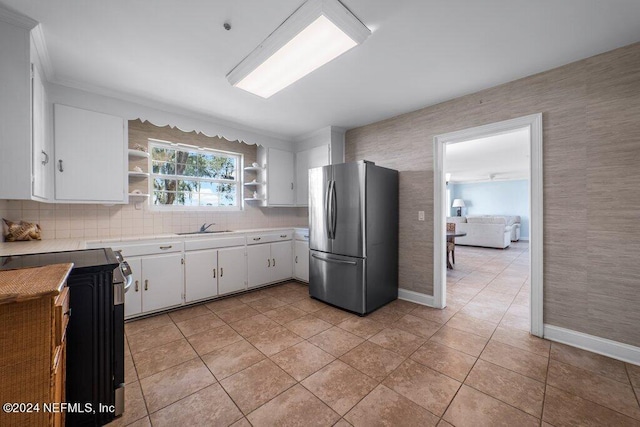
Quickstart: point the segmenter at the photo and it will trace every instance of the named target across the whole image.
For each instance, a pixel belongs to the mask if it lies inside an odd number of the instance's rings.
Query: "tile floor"
[[[536,426],[593,425],[640,426],[640,368],[577,349],[535,338],[528,335],[528,289],[527,244],[519,243],[506,250],[456,247],[456,268],[448,273],[448,308],[437,310],[398,300],[363,318],[330,307],[308,297],[307,287],[295,282],[127,323],[126,412],[114,425],[157,426],[174,425],[249,426],[315,425],[464,426]]]

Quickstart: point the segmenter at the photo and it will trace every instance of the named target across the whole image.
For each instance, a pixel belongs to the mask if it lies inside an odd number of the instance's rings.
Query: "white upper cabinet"
[[[125,203],[127,191],[126,169],[127,157],[127,130],[126,121],[122,118],[63,105],[55,104],[54,109],[55,183],[55,200],[63,202]]]
[[[296,158],[296,206],[308,206],[308,170],[314,168],[329,165],[330,163],[330,149],[329,145],[324,145],[301,151],[300,151],[295,154]]]
[[[269,206],[293,206],[295,201],[294,182],[294,153],[278,149],[268,148],[266,162],[266,177],[267,185],[266,204]]]
[[[45,94],[39,67],[39,59],[35,49],[31,33],[37,23],[28,19],[11,19],[12,14],[0,20],[0,199],[33,200],[45,201],[50,198],[51,178],[52,171],[51,162],[47,163],[47,156],[51,156],[45,131]]]

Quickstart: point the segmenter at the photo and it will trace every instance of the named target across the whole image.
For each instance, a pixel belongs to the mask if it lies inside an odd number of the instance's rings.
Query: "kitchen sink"
[[[216,231],[201,231],[189,232],[175,233],[178,235],[201,235],[212,234],[228,232],[232,232],[232,230],[220,230]]]

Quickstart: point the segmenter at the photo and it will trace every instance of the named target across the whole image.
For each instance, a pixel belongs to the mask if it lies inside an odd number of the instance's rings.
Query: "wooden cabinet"
[[[0,294],[7,296],[0,303],[0,323],[4,326],[0,331],[0,342],[3,346],[0,355],[0,371],[2,375],[0,386],[0,398],[3,403],[9,402],[40,405],[40,410],[12,412],[0,411],[0,426],[14,426],[49,425],[64,426],[64,413],[45,411],[42,406],[45,403],[50,405],[65,402],[66,354],[66,331],[70,318],[68,289],[64,284],[73,264],[58,264],[50,266],[0,271]]]
[[[308,196],[309,192],[308,183],[308,170],[314,168],[329,165],[330,163],[330,145],[323,145],[306,150],[300,151],[295,154],[296,164],[296,181],[295,179],[296,206],[308,206]]]
[[[292,232],[280,232],[282,233],[258,234],[247,236],[247,241],[248,287],[250,288],[280,281],[288,279],[292,277]]]
[[[293,276],[295,279],[307,282],[309,281],[309,245],[308,241],[300,240],[294,240],[294,267]]]
[[[127,150],[127,122],[122,118],[58,104],[54,104],[55,185],[55,200],[65,202],[94,202],[125,203],[128,190],[128,182],[126,178]]]

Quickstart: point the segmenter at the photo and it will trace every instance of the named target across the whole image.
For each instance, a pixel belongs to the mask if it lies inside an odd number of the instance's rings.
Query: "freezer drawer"
[[[315,251],[310,251],[309,284],[309,291],[311,296],[317,299],[347,310],[362,314],[366,313],[365,298],[365,279],[366,259],[349,257]]]

